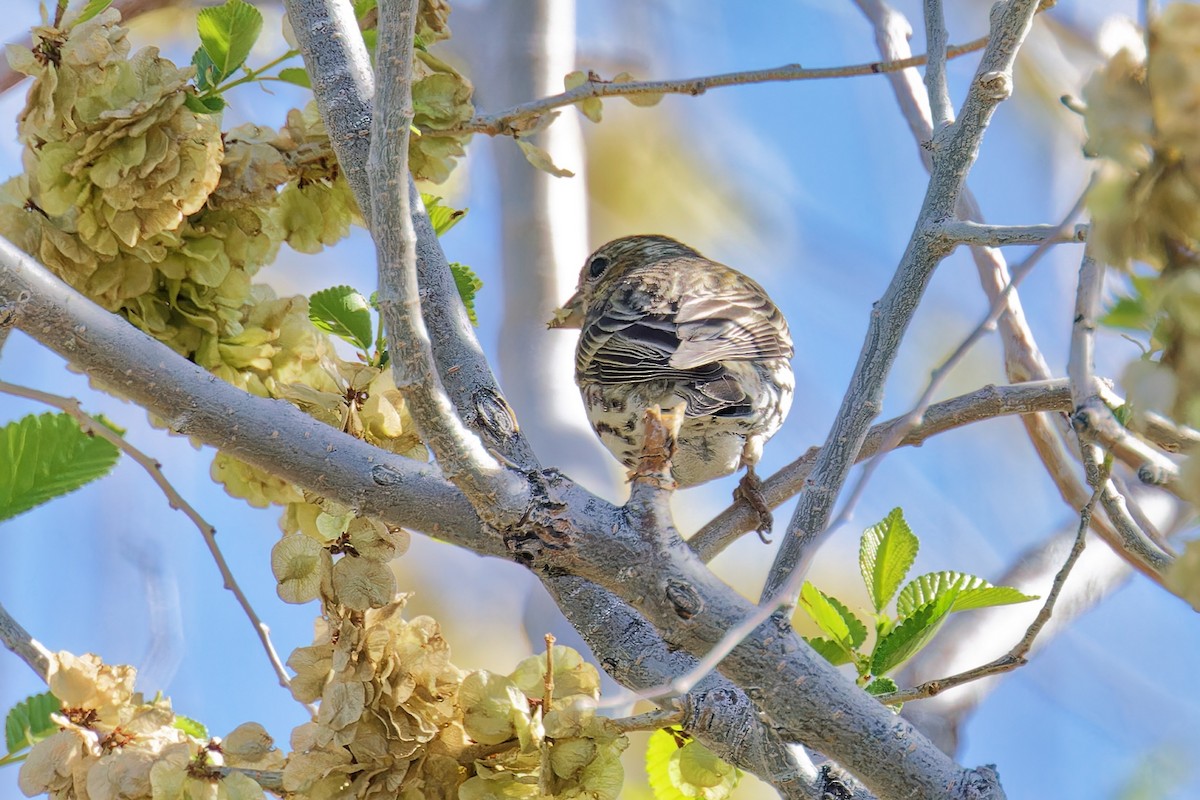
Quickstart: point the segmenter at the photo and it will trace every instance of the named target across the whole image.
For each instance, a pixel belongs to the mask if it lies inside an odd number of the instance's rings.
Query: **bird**
[[[628,469],[636,469],[641,451],[644,413],[651,407],[674,408],[682,404],[684,413],[672,459],[672,477],[679,487],[698,485],[746,467],[734,499],[744,499],[758,515],[758,533],[765,542],[773,521],[755,469],[765,444],[781,426],[791,406],[795,381],[790,363],[795,349],[783,314],[759,284],[732,268],[707,258],[693,248],[663,235],[633,235],[616,239],[597,248],[583,264],[575,293],[554,314],[547,327],[581,330],[575,354],[575,376],[591,426],[607,449]]]

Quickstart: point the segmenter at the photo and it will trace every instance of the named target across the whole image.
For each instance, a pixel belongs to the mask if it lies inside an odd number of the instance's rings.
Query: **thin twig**
[[[16,619],[11,616],[0,603],[0,642],[23,661],[44,681],[48,680],[51,659],[53,654],[25,630]]]
[[[922,65],[928,61],[924,54],[904,59],[838,67],[806,69],[796,63],[779,67],[682,79],[646,81],[610,82],[599,80],[589,80],[577,87],[559,94],[524,103],[494,114],[478,115],[457,128],[436,131],[437,135],[463,135],[469,133],[480,133],[491,136],[511,136],[529,127],[532,121],[553,110],[592,98],[674,94],[697,96],[715,88],[773,82],[786,82],[864,76],[890,73]],[[960,45],[951,46],[946,49],[946,58],[954,58],[983,49],[989,40],[985,36]]]
[[[163,493],[172,509],[180,510],[199,530],[224,582],[224,587],[232,593],[250,621],[276,674],[281,686],[290,691],[290,678],[270,638],[269,628],[258,616],[236,580],[216,541],[216,529],[201,516],[178,492],[163,474],[160,463],[134,446],[127,440],[83,411],[80,402],[74,398],[63,397],[31,388],[0,381],[0,392],[42,403],[59,409],[75,419],[84,433],[105,439],[140,465]],[[305,704],[308,709],[315,714],[315,707]]]
[[[948,33],[945,23],[942,0],[925,0],[924,12],[928,57],[928,61],[925,73],[926,90],[929,95],[934,138],[953,122],[953,111],[950,98],[946,70]]]
[[[1052,616],[1056,602],[1070,573],[1086,545],[1086,535],[1090,525],[1095,505],[1103,492],[1100,484],[1080,512],[1080,521],[1075,540],[1066,560],[1055,576],[1043,605],[1023,636],[1008,653],[987,664],[945,678],[929,681],[909,689],[877,696],[881,702],[891,705],[932,697],[951,688],[986,677],[1010,671],[1027,663],[1027,656],[1040,632]],[[1104,471],[1102,477],[1107,481],[1109,465]]]
[[[1015,414],[1025,415],[1050,411],[1067,413],[1071,409],[1069,389],[1066,378],[1007,386],[988,385],[973,392],[930,405],[926,410],[920,423],[908,431],[895,446],[918,446],[935,435],[980,421]],[[744,501],[737,501],[688,539],[689,544],[704,561],[711,560],[755,524],[755,514]],[[820,447],[814,447],[764,481],[762,491],[768,506],[774,508],[793,496],[801,489],[820,451]],[[906,417],[897,417],[872,427],[857,457],[859,463],[878,453],[881,445],[895,437],[895,432],[905,424]]]
[[[992,13],[989,41],[957,119],[942,138],[913,235],[885,293],[874,306],[860,356],[822,450],[799,500],[760,597],[773,600],[783,585],[797,585],[793,573],[804,572],[815,551],[815,544],[827,529],[831,513],[871,423],[881,408],[883,388],[906,330],[937,265],[948,255],[949,245],[930,228],[939,221],[952,217],[985,131],[997,106],[1012,93],[1012,66],[1040,4],[1035,0],[1011,0]]]
[[[1055,235],[1043,240],[1024,262],[1013,269],[1011,281],[993,302],[986,316],[960,344],[955,351],[932,372],[926,388],[914,406],[893,431],[890,438],[881,445],[879,450],[862,469],[841,510],[827,527],[829,532],[836,530],[850,519],[871,478],[888,454],[921,419],[947,376],[966,356],[970,350],[985,334],[994,329],[995,323],[1006,310],[1008,297],[1032,270],[1053,244]],[[1089,182],[1056,230],[1058,234],[1068,229],[1082,210],[1094,178]]]
[[[1102,266],[1094,257],[1090,244],[1085,249],[1080,265],[1068,366],[1068,373],[1073,401],[1078,411],[1072,416],[1089,483],[1096,488],[1116,535],[1105,538],[1118,554],[1149,577],[1158,580],[1172,559],[1141,529],[1130,515],[1125,501],[1100,465],[1099,449],[1091,440],[1092,434],[1105,414],[1115,427],[1117,422],[1099,398],[1099,384],[1094,375],[1094,356],[1096,321],[1100,306],[1104,274]],[[1103,472],[1103,479],[1095,477]]]

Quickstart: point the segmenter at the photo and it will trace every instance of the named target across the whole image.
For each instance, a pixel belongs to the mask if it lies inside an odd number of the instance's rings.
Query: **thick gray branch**
[[[175,433],[190,436],[264,470],[368,514],[491,554],[504,554],[499,539],[481,537],[478,517],[459,492],[430,465],[387,453],[316,420],[284,401],[259,398],[224,382],[72,290],[6,240],[0,238],[0,306],[9,298],[24,297],[18,327],[110,390],[146,408]]]

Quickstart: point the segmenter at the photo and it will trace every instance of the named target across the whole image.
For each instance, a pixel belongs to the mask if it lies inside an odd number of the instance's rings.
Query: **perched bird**
[[[690,247],[663,235],[637,235],[617,239],[600,247],[584,263],[576,292],[548,323],[550,328],[580,328],[575,374],[590,423],[605,446],[628,468],[636,468],[641,451],[644,411],[655,404],[663,409],[686,405],[672,461],[672,475],[680,487],[702,483],[746,467],[747,471],[735,495],[747,500],[760,516],[759,534],[770,530],[771,517],[754,470],[765,442],[779,429],[790,407],[795,383],[789,363],[794,348],[784,317],[760,285],[733,269],[708,259]]]

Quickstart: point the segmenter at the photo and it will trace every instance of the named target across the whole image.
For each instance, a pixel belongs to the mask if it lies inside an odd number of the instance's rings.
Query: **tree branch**
[[[947,130],[940,157],[934,161],[929,185],[911,240],[888,289],[873,310],[862,351],[841,406],[790,523],[761,595],[763,599],[773,598],[797,570],[805,570],[815,544],[826,530],[833,506],[866,435],[871,420],[880,412],[883,386],[903,336],[936,265],[949,253],[949,245],[932,230],[935,224],[952,217],[992,112],[1012,92],[1012,67],[1017,50],[1027,34],[1038,5],[1037,0],[1012,0],[994,7],[988,45],[957,120]]]
[[[939,226],[942,235],[957,243],[970,245],[974,247],[996,247],[1014,245],[1040,245],[1048,240],[1054,244],[1086,241],[1087,225],[1077,225],[1072,229],[1064,231],[1061,226],[1052,224],[1004,226],[986,224],[969,220],[957,219],[943,221]]]
[[[925,75],[926,87],[930,102],[934,138],[953,122],[953,109],[950,98],[946,72],[947,50],[948,37],[941,0],[925,0],[924,12],[928,57]]]
[[[786,82],[864,76],[890,73],[926,64],[927,58],[924,54],[903,59],[837,67],[806,69],[796,63],[768,69],[734,72],[708,76],[668,80],[612,82],[591,78],[579,86],[559,94],[524,103],[501,112],[478,115],[460,127],[438,132],[447,135],[479,133],[491,136],[515,136],[535,126],[539,118],[555,109],[575,104],[590,98],[621,97],[673,94],[696,96],[706,93],[709,89],[772,82]],[[966,43],[946,48],[946,57],[954,58],[983,49],[988,44],[987,36]]]
[[[31,636],[7,611],[0,603],[0,642],[23,661],[45,682],[48,678],[52,653]]]
[[[411,92],[417,0],[384,0],[379,7],[376,92],[368,161],[371,188],[372,232],[376,244],[380,291],[379,304],[389,335],[389,353],[396,385],[403,396],[425,443],[430,447],[447,477],[460,487],[481,513],[493,514],[497,524],[508,525],[520,519],[528,502],[528,485],[487,453],[481,441],[462,424],[436,373],[432,359],[432,346],[422,316],[416,261],[416,235],[411,217],[408,162],[409,135],[414,115]]]
[[[1030,440],[1065,502],[1073,508],[1082,507],[1089,494],[1073,469],[1073,459],[1064,446],[1064,437],[1070,429],[1063,419],[1040,414],[1021,417]],[[1007,301],[1007,311],[999,320],[999,330],[1005,358],[1005,372],[1012,383],[1050,379],[1051,373],[1026,319],[1017,292],[1010,292]],[[927,94],[915,69],[907,69],[887,76],[918,147],[918,153],[927,171],[931,168],[931,153],[925,145],[934,136]],[[913,31],[906,18],[880,0],[855,0],[856,4],[873,25],[881,55],[891,60],[909,55],[908,38]],[[993,247],[972,246],[970,250],[983,288],[990,302],[994,302],[1012,281],[1003,253]],[[956,209],[959,220],[982,221],[980,208],[969,187],[964,187]],[[948,219],[944,224],[953,229],[955,222]],[[1105,526],[1104,520],[1094,520],[1094,524]]]
[[[1109,469],[1102,469],[1096,447],[1086,436],[1095,427],[1087,427],[1087,420],[1100,417],[1097,409],[1091,409],[1091,415],[1073,415],[1089,483],[1094,486],[1115,529],[1116,536],[1105,538],[1112,547],[1135,568],[1158,581],[1172,559],[1139,528],[1126,509],[1124,501],[1109,478]],[[1103,281],[1103,269],[1092,255],[1090,246],[1085,246],[1080,268],[1068,367],[1072,400],[1078,410],[1083,410],[1093,403],[1102,407],[1111,419],[1111,414],[1098,397],[1098,385],[1093,372],[1095,330]]]
[[[386,453],[308,416],[285,401],[256,397],[221,380],[80,295],[4,239],[0,238],[0,296],[25,298],[17,324],[27,334],[80,369],[99,384],[136,403],[164,421],[171,432],[195,438],[284,479],[396,525],[412,527],[483,553],[505,554],[499,537],[482,535],[479,519],[460,492],[428,464]]]
[[[525,469],[536,468],[537,462],[518,426],[475,336],[471,322],[457,292],[448,262],[421,202],[415,185],[409,178],[408,185],[412,222],[417,238],[416,257],[424,320],[433,348],[434,361],[444,387],[464,423],[491,448]],[[314,89],[314,97],[330,135],[331,143],[368,226],[372,218],[368,166],[374,86],[369,59],[350,5],[346,0],[283,0]]]
[[[1022,415],[1049,411],[1070,412],[1070,394],[1066,379],[1007,386],[988,385],[971,393],[932,404],[926,409],[920,424],[912,428],[894,446],[918,446],[935,435],[980,421],[1015,414]],[[736,502],[691,537],[689,544],[705,562],[709,561],[740,536],[752,529],[756,521],[755,513],[743,502]],[[764,499],[772,509],[798,493],[803,486],[820,452],[820,447],[814,447],[763,482]],[[856,458],[856,463],[870,458],[905,425],[906,417],[898,417],[871,427]]]

